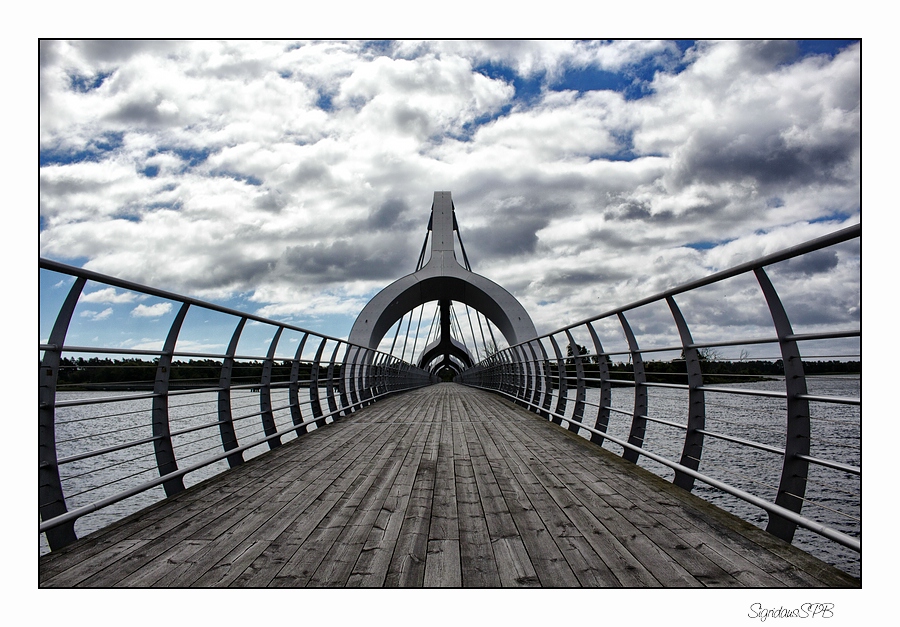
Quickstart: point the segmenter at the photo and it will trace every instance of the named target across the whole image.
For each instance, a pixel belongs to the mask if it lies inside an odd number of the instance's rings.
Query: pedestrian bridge
[[[416,270],[372,299],[346,340],[46,260],[40,260],[41,281],[71,280],[68,296],[49,306],[56,315],[40,343],[39,451],[40,579],[41,586],[386,586],[855,587],[860,585],[860,404],[857,378],[814,373],[826,357],[832,367],[858,358],[858,320],[796,332],[777,288],[782,273],[826,252],[836,259],[859,257],[859,225],[539,335],[513,296],[495,284],[456,261],[453,237],[462,246],[449,193],[436,193],[426,240],[432,239],[431,259],[425,264],[426,245]],[[81,344],[73,322],[83,296],[107,289],[175,305],[160,347],[135,349]],[[744,337],[724,336],[690,308],[707,313],[709,301],[751,285],[758,293],[772,333]],[[771,346],[777,371],[757,376],[724,372],[715,350]],[[397,339],[430,302],[435,308],[432,328],[419,350],[418,333]],[[200,329],[227,329],[221,350],[190,350]],[[640,323],[663,310],[673,329],[666,341]],[[463,332],[473,308],[479,331]],[[253,352],[262,337],[269,348]]]

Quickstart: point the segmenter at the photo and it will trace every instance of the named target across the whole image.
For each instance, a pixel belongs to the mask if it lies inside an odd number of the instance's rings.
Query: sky
[[[435,191],[451,191],[471,268],[506,288],[524,305],[541,333],[861,221],[861,49],[858,40],[797,41],[557,40],[231,41],[42,41],[39,46],[39,248],[43,257],[191,296],[343,338],[366,302],[383,287],[415,269]],[[841,319],[859,325],[860,293],[846,285],[859,275],[859,248],[852,246],[813,258],[802,272],[784,273],[794,325],[813,330]],[[143,329],[149,343],[161,342],[171,305],[89,287],[75,316],[83,341],[119,342],[111,333]],[[41,275],[41,302],[61,299],[66,283]],[[714,323],[748,331],[757,322],[719,319]]]

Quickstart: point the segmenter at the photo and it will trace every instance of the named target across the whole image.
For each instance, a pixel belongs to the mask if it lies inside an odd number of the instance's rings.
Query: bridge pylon
[[[450,337],[449,302],[454,301],[462,303],[478,311],[493,323],[511,346],[537,336],[533,322],[523,307],[513,295],[496,283],[471,271],[461,240],[460,247],[465,265],[460,263],[456,254],[456,240],[454,234],[458,229],[451,193],[447,191],[436,191],[434,196],[429,226],[431,241],[431,257],[424,263],[427,244],[427,237],[416,271],[393,282],[372,298],[358,316],[350,332],[349,342],[373,349],[377,347],[390,328],[409,311],[428,302],[438,301],[441,311],[441,334],[438,340],[427,346],[420,361],[423,368],[438,358],[444,357],[439,363],[455,370],[473,365],[471,355],[462,344]]]

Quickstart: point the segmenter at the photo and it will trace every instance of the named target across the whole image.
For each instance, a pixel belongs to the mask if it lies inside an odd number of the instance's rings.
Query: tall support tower
[[[360,313],[351,330],[349,342],[375,349],[392,326],[408,312],[425,303],[437,301],[441,312],[440,337],[425,348],[419,363],[426,365],[441,357],[437,363],[458,370],[457,361],[466,366],[472,365],[472,358],[465,346],[450,336],[449,303],[453,301],[463,303],[478,311],[492,322],[511,346],[537,336],[532,319],[514,296],[497,284],[471,270],[460,238],[460,249],[465,265],[460,263],[456,254],[458,227],[450,192],[439,191],[434,193],[434,197],[428,231],[416,271],[399,279],[374,296]],[[431,242],[431,257],[425,262],[429,234]]]

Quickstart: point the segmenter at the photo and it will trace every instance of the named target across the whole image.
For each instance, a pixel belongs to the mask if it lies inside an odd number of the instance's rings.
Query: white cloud
[[[172,304],[167,302],[163,303],[158,303],[150,306],[139,304],[132,310],[131,315],[134,317],[150,317],[155,318],[167,314],[172,308]]]
[[[110,317],[113,313],[113,308],[107,308],[99,312],[91,310],[87,310],[81,311],[80,315],[81,317],[90,319],[92,321],[102,321]]]
[[[860,196],[860,61],[858,45],[833,56],[797,58],[790,42],[707,42],[681,52],[673,42],[468,41],[400,42],[387,47],[359,42],[201,42],[43,42],[41,64],[41,152],[51,162],[41,168],[41,255],[62,260],[83,258],[85,268],[207,299],[225,299],[240,293],[265,315],[315,319],[334,315],[351,318],[375,291],[415,268],[434,190],[452,190],[464,242],[475,270],[515,292],[544,331],[702,275],[752,255],[791,245],[858,219]],[[553,90],[567,76],[585,67],[615,73],[643,97],[609,89],[583,92]],[[512,78],[541,83],[527,100],[516,93]],[[730,242],[704,252],[685,247],[696,242]],[[132,315],[167,313],[141,306]],[[105,302],[97,292],[81,297],[86,302]]]
[[[101,289],[88,293],[83,293],[80,298],[80,302],[91,303],[110,303],[119,304],[132,302],[137,298],[136,294],[127,291],[123,292],[119,292],[114,288],[110,287]]]

